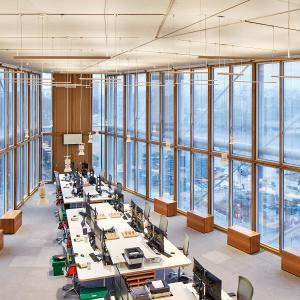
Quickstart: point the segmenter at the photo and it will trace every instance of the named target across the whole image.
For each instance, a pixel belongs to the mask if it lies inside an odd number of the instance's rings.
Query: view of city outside
[[[233,66],[229,76],[229,67],[213,67],[213,81],[208,82],[207,69],[195,69],[194,73],[176,74],[172,72],[155,72],[150,74],[150,105],[148,158],[146,154],[145,133],[145,109],[141,106],[145,101],[145,76],[140,74],[130,74],[118,79],[114,87],[117,94],[109,105],[114,105],[114,118],[111,139],[107,134],[107,173],[116,174],[118,182],[125,176],[127,188],[144,195],[146,194],[146,182],[149,181],[149,196],[153,198],[159,196],[174,199],[174,152],[177,151],[177,195],[178,207],[183,210],[195,209],[201,212],[208,212],[208,182],[212,179],[212,209],[215,219],[215,223],[225,228],[237,224],[246,228],[252,228],[252,195],[254,191],[257,196],[256,213],[257,227],[263,243],[275,248],[279,247],[280,221],[279,188],[280,176],[282,176],[283,189],[283,247],[300,247],[300,172],[283,170],[258,163],[256,174],[257,189],[252,192],[252,164],[249,160],[252,156],[252,134],[253,126],[257,126],[257,158],[267,161],[279,162],[279,143],[280,139],[279,124],[279,63],[257,64],[257,124],[252,124],[252,64],[242,64]],[[297,141],[300,137],[300,104],[298,100],[300,96],[300,86],[297,78],[300,62],[288,62],[284,64],[284,72],[288,77],[283,79],[283,159],[286,164],[300,166],[300,155],[297,150]],[[205,152],[208,146],[208,84],[212,90],[212,149],[220,153],[211,157],[213,176],[209,177],[208,170],[209,156],[205,153],[190,152],[185,146]],[[95,111],[93,118],[94,128],[104,129],[104,98],[101,94],[102,87],[94,88],[97,97],[93,95],[93,107]],[[93,159],[96,169],[104,168],[105,138],[95,135],[93,147]],[[174,149],[174,79],[177,75],[177,121],[178,149]],[[123,91],[118,84],[123,81],[126,85],[126,128],[127,138],[125,142],[123,137],[122,96]],[[219,156],[221,152],[228,152],[229,147],[237,159],[223,159]],[[123,166],[124,144],[126,148],[126,169],[124,174]],[[230,79],[232,83],[231,107],[229,105]],[[146,173],[146,161],[149,161],[149,174]]]
[[[41,103],[42,115],[42,147],[42,181],[48,181],[52,180],[52,134],[51,136],[52,130],[52,86],[51,82],[52,74],[50,73],[42,73],[42,81],[43,85],[41,86],[42,90],[41,89],[42,95]],[[51,135],[45,135],[45,133],[49,133]]]

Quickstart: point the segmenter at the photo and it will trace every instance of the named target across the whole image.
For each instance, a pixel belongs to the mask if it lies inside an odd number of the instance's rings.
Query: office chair
[[[162,215],[160,217],[159,229],[163,231],[165,236],[167,236],[168,222],[168,220],[166,216]]]
[[[62,290],[65,291],[62,296],[64,298],[71,293],[74,292],[78,295],[79,295],[79,282],[77,278],[77,271],[76,264],[72,264],[71,262],[71,258],[68,250],[66,246],[64,244],[63,247],[65,254],[66,252],[66,256],[65,267],[66,272],[65,276],[69,278],[72,278],[72,282],[71,284],[67,284],[62,287]]]
[[[254,289],[250,281],[246,278],[242,276],[239,276],[239,280],[238,285],[237,294],[233,293],[229,293],[227,294],[231,297],[237,297],[238,300],[252,300],[254,292]]]
[[[179,267],[177,272],[170,272],[168,275],[170,283],[171,282],[180,282],[187,283],[192,279],[183,272],[181,271],[181,267]],[[183,247],[178,247],[178,249],[182,251],[185,256],[188,256],[189,252],[189,237],[186,233],[185,235]]]
[[[145,204],[144,214],[144,218],[147,220],[151,219],[150,218],[150,215],[151,207],[149,203],[147,201]]]

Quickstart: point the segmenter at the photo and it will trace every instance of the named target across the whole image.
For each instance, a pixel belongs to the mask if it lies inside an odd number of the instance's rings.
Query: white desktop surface
[[[174,268],[180,266],[186,266],[191,264],[191,261],[167,239],[165,239],[165,252],[175,252],[170,258],[162,255],[158,255],[163,259],[161,261],[156,263],[144,262],[143,267],[138,269],[128,269],[121,257],[122,253],[125,248],[134,247],[139,247],[145,251],[146,258],[158,257],[146,244],[142,236],[130,238],[124,238],[121,233],[121,232],[129,229],[130,227],[127,223],[128,221],[122,218],[110,218],[108,213],[116,211],[107,203],[99,203],[97,204],[92,204],[92,206],[97,208],[97,212],[103,212],[107,217],[107,219],[97,221],[98,227],[107,229],[114,226],[120,237],[119,239],[106,241],[106,244],[113,261],[117,261],[121,263],[118,266],[119,270],[122,275],[132,273],[169,268]],[[82,218],[78,213],[85,210],[78,208],[80,209],[70,209],[66,210],[74,253],[79,253],[75,258],[76,263],[83,262],[91,262],[91,270],[78,268],[77,269],[79,281],[88,281],[110,277],[116,276],[114,266],[104,266],[102,262],[94,262],[89,256],[89,254],[94,252],[89,242],[82,241],[78,242],[75,242],[76,235],[83,235],[81,224]],[[71,218],[75,215],[78,216],[78,220],[72,222]],[[84,257],[80,256],[84,253]]]
[[[174,283],[170,283],[169,285],[172,296],[166,297],[157,298],[155,299],[168,300],[198,300],[199,298],[197,295],[195,290],[193,289],[192,284],[184,284],[181,282],[178,282]],[[229,297],[226,292],[222,290],[222,300],[231,300],[233,299]],[[128,299],[132,300],[131,294]]]
[[[78,203],[79,204],[84,202],[84,199],[81,197],[77,197],[72,194],[72,182],[64,180],[64,174],[59,174],[59,178],[63,197],[64,203],[65,204],[74,204]],[[98,194],[95,189],[95,185],[88,185],[87,181],[84,177],[83,182],[84,185],[83,190],[87,193],[94,196],[98,195],[97,197],[93,197],[91,198],[91,202],[103,202],[108,201],[112,199],[112,198],[107,196],[109,195],[104,191],[103,191],[102,196]],[[109,190],[108,185],[104,184],[105,185],[101,187],[103,190],[112,191],[113,190]]]

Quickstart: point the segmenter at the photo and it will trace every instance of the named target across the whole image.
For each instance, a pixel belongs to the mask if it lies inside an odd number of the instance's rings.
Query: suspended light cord
[[[290,0],[288,0],[288,58],[290,58]]]
[[[81,117],[82,113],[82,85],[81,83],[81,87],[80,100],[80,131],[82,135],[82,115]],[[82,73],[81,76],[82,78]]]
[[[68,91],[69,89],[67,85],[67,133],[69,133],[69,108],[68,110],[69,106],[69,98]],[[67,143],[67,155],[69,155],[69,147]],[[68,81],[68,73],[67,75],[67,83]]]
[[[106,56],[108,56],[108,41],[107,28],[106,13],[107,0],[105,0],[104,5],[104,25],[105,35],[106,51]]]

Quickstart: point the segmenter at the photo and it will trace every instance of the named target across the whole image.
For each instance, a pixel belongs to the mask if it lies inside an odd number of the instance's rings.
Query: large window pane
[[[150,173],[149,177],[150,195],[151,199],[159,196],[160,178],[160,160],[159,145],[151,144],[150,147],[150,159],[149,157],[150,165]]]
[[[127,188],[133,190],[135,189],[135,146],[135,142],[131,140],[132,141],[128,141],[127,139],[126,146],[126,180]]]
[[[232,95],[232,139],[231,143],[233,144],[232,148],[234,154],[240,155],[251,156],[252,142],[252,65],[242,65],[234,66],[233,69],[234,74],[242,74],[240,75],[233,75]]]
[[[137,188],[137,192],[144,195],[146,194],[146,148],[146,143],[138,142],[137,145],[137,180],[136,184]]]
[[[207,83],[208,77],[208,69],[194,69],[193,92],[193,132],[194,136],[193,145],[196,148],[207,148],[208,138],[208,87]]]
[[[146,134],[146,74],[142,73],[144,74],[138,74],[138,87],[137,108],[137,136],[141,138],[145,138]]]
[[[279,186],[278,182],[279,180],[279,176],[278,169],[262,166],[258,166],[258,209],[257,228],[259,233],[261,233],[261,242],[270,246],[277,248],[279,247]]]
[[[17,150],[17,183],[16,181],[17,187],[17,204],[18,204],[22,201],[23,197],[23,186],[22,182],[23,176],[23,154],[22,147],[18,147]]]
[[[24,106],[23,112],[24,116],[23,123],[24,131],[24,135],[28,133],[29,133],[28,122],[28,104],[29,100],[28,95],[28,73],[24,73],[23,76],[24,81],[23,84],[24,87],[23,88],[24,93],[23,102],[24,103],[23,108]],[[44,115],[44,111],[42,112],[43,118],[48,114],[52,115],[52,107],[48,108],[47,114]]]
[[[194,194],[193,209],[202,213],[208,213],[208,158],[206,154],[197,153],[193,153],[193,164],[194,181],[193,192]]]
[[[6,178],[5,173],[5,155],[0,155],[0,173],[1,177],[0,184],[0,218],[5,212],[5,181],[4,179]]]
[[[300,249],[300,173],[292,171],[285,171],[284,174],[284,216],[283,220],[284,244],[284,248]]]
[[[229,185],[228,166],[228,162],[223,160],[219,157],[214,157],[213,166],[213,205],[214,219],[214,223],[225,228],[228,226],[228,218],[229,196]]]
[[[28,171],[28,143],[27,143],[22,147],[23,155],[23,174],[24,174],[22,179],[23,183],[23,198],[27,198],[26,197],[28,194],[28,175],[27,177]],[[38,165],[38,163],[39,162],[35,161],[35,165]],[[35,181],[35,186],[37,186],[37,181]]]
[[[105,75],[101,74],[93,74],[92,102],[92,127],[94,131],[104,130],[105,122],[105,102],[104,104],[105,96]]]
[[[279,75],[279,63],[274,64],[259,64],[258,67],[258,138],[258,154],[259,158],[269,160],[278,161],[279,157],[279,79],[274,77]]]
[[[13,151],[9,151],[7,155],[8,162],[7,163],[7,192],[8,210],[15,208],[14,207],[14,151],[12,150]]]
[[[151,77],[150,98],[150,139],[153,140],[159,140],[160,124],[160,92],[159,77],[159,73],[151,73]]]
[[[177,124],[178,128],[178,144],[190,146],[190,74],[185,73],[183,74],[178,74],[178,80],[177,91],[178,95],[177,99],[177,103],[178,113],[177,111],[178,120]]]
[[[126,110],[126,114],[127,120],[126,118],[127,126],[127,135],[132,136],[136,135],[135,134],[135,75],[130,73],[127,77],[126,94],[127,92],[126,103],[127,101]]]
[[[108,125],[107,130],[109,132],[114,132],[114,117],[115,99],[114,92],[115,92],[114,88],[115,82],[114,77],[109,77],[107,89],[107,109],[108,107],[107,116],[107,121]]]
[[[22,140],[23,134],[22,135],[23,131],[23,96],[23,79],[20,73],[17,73],[17,141],[19,142]]]
[[[42,131],[45,132],[52,132],[52,86],[51,82],[52,78],[52,74],[50,73],[43,73],[42,76],[42,84],[43,82],[42,89],[42,108],[41,106],[42,112]],[[25,89],[24,91],[24,97],[25,95]]]
[[[30,136],[32,136],[34,135],[35,117],[35,78],[33,74],[30,74]]]
[[[117,133],[119,134],[123,134],[123,115],[124,95],[124,78],[123,76],[119,76],[117,77],[116,88],[116,117]]]
[[[178,186],[177,205],[179,209],[186,211],[190,209],[190,152],[186,151],[179,150],[178,153]]]
[[[42,180],[47,181],[51,181],[52,179],[52,136],[50,135],[43,135],[42,138]]]
[[[251,193],[252,189],[251,188],[251,164],[239,161],[232,161],[232,175],[233,181],[232,179],[233,184],[232,189],[232,225],[239,225],[249,229],[251,228],[251,198],[252,200]]]
[[[172,148],[167,147],[163,147],[162,150],[162,196],[166,198],[167,199],[174,199],[174,152]]]
[[[123,176],[124,170],[123,172],[124,154],[124,142],[123,138],[117,138],[116,141],[117,141],[116,148],[116,156],[117,154],[116,161],[116,173],[117,177],[116,181],[119,182],[121,182],[123,185]]]
[[[300,133],[300,105],[299,101],[300,93],[300,79],[295,77],[299,76],[300,62],[288,62],[284,63],[284,75],[289,77],[284,77],[284,124],[283,122],[284,130],[284,161],[288,163],[296,165],[300,165],[300,153],[299,149]]]
[[[166,142],[170,144],[173,144],[173,140],[174,120],[174,115],[173,111],[174,107],[174,87],[173,76],[170,72],[166,72],[161,75],[163,75],[162,98],[162,128],[163,142]]]
[[[115,181],[114,170],[115,155],[114,146],[114,137],[112,136],[107,136],[107,176],[111,175],[112,177],[113,182]]]
[[[103,174],[104,174],[105,166],[105,136],[101,134],[97,134],[93,136],[92,153],[92,160],[93,168],[95,172],[96,175]]]
[[[8,94],[8,135],[9,141],[8,139],[9,145],[9,146],[13,145],[14,141],[14,86],[13,73],[11,72],[9,72],[8,76],[9,80],[8,83],[9,87]]]
[[[6,125],[6,121],[5,102],[6,104],[5,93],[6,89],[5,86],[6,86],[5,82],[4,69],[0,69],[0,149],[4,148],[5,146],[5,141],[6,129],[5,131]]]
[[[229,121],[229,117],[228,113],[229,109],[229,76],[224,74],[228,74],[230,68],[226,67],[219,68],[213,68],[215,84],[213,86],[213,149],[217,151],[228,151],[228,139]]]
[[[30,143],[30,178],[30,192],[32,192],[34,188],[35,184],[35,172],[36,154],[35,144],[34,140],[31,140]],[[19,151],[18,149],[18,154],[17,158],[18,162],[18,169],[19,167]],[[18,180],[17,183],[18,185]]]

